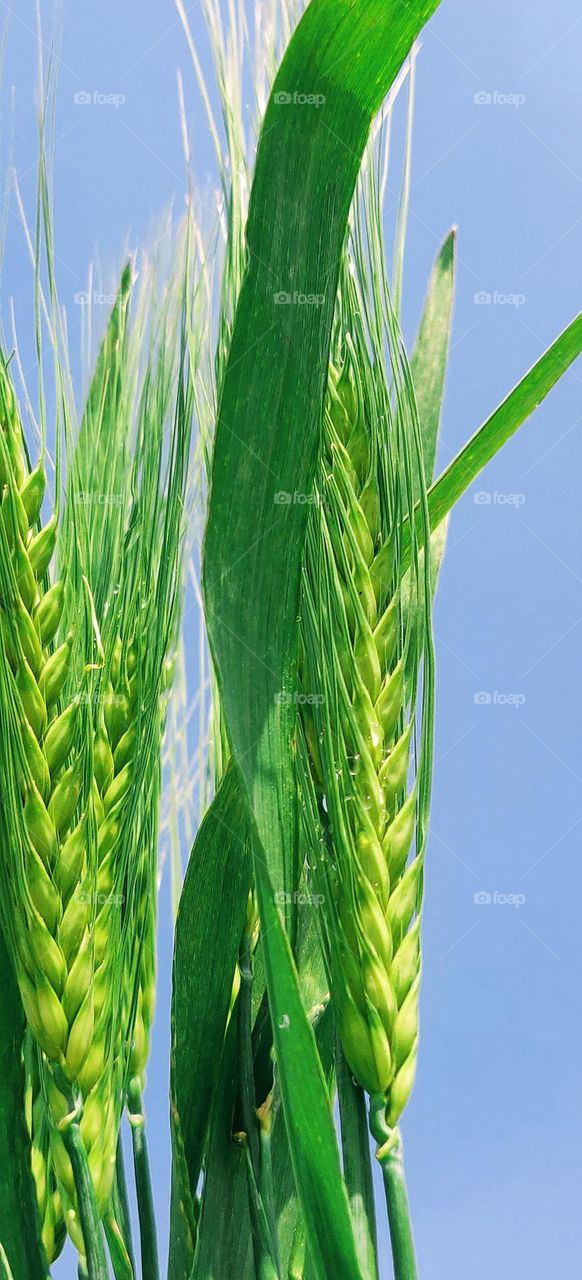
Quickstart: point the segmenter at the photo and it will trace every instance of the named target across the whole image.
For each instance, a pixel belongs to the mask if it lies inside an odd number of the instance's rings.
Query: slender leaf
[[[429,282],[419,329],[411,357],[410,366],[418,412],[423,446],[425,477],[429,483],[433,478],[439,430],[441,419],[451,328],[455,273],[456,228],[452,228],[446,237],[438,253]]]
[[[297,975],[288,940],[275,902],[268,871],[261,857],[255,860],[257,894],[260,906],[266,970],[278,1076],[295,1178],[314,1262],[321,1280],[339,1274],[347,1280],[361,1277],[351,1228],[346,1194],[342,1182],[330,1100],[312,1029],[303,1008]]]
[[[232,1138],[232,1116],[239,1080],[237,1053],[238,1041],[236,1021],[232,1020],[229,1025],[215,1097],[205,1173],[205,1187],[202,1202],[195,1258],[190,1280],[222,1280],[226,1277],[241,1277],[254,1274],[245,1157],[242,1147],[235,1144]]]
[[[432,486],[428,495],[428,503],[431,529],[435,529],[487,464],[542,402],[565,372],[582,352],[582,312],[561,334],[469,441]]]
[[[297,882],[297,828],[291,742],[294,720],[296,617],[305,526],[320,438],[321,417],[340,258],[351,200],[371,122],[420,29],[438,6],[438,0],[417,0],[404,6],[397,0],[312,0],[290,43],[271,94],[260,139],[247,228],[248,265],[242,285],[222,392],[214,455],[204,571],[209,632],[231,747],[241,768],[275,890],[289,893],[288,924],[293,922],[293,891]]]
[[[318,926],[315,918],[316,910],[305,906],[300,912],[297,968],[303,1005],[313,1026],[317,1048],[327,1083],[329,1096],[333,1096],[334,1076],[334,1021],[327,997],[327,984],[323,967]],[[276,1115],[273,1134],[273,1164],[279,1244],[284,1267],[288,1268],[298,1225],[305,1235],[302,1211],[293,1176],[290,1154],[282,1111],[280,1107]]]
[[[204,585],[209,633],[230,744],[243,778],[258,837],[255,861],[269,999],[274,1023],[276,1051],[293,1164],[313,1259],[319,1274],[359,1275],[325,1083],[311,1031],[302,1008],[292,957],[273,897],[284,893],[285,917],[291,940],[295,939],[295,889],[299,881],[297,808],[292,743],[296,710],[296,623],[306,518],[320,443],[321,419],[340,258],[354,189],[371,123],[422,25],[438,7],[438,0],[417,0],[404,6],[397,0],[312,0],[292,39],[274,85],[260,138],[247,230],[247,267],[241,290],[222,391],[215,446],[204,564]],[[293,1019],[293,1036],[286,1036],[277,1023],[277,1009]],[[298,1089],[304,1123],[296,1119]]]
[[[173,977],[171,1090],[173,1130],[172,1215],[169,1274],[172,1280],[184,1280],[190,1273],[191,1259],[188,1247],[188,1233],[193,1244],[195,1229],[193,1205],[202,1164],[207,1131],[223,1048],[237,955],[242,934],[251,875],[246,813],[236,775],[231,767],[226,774],[195,840],[184,884],[177,921]]]

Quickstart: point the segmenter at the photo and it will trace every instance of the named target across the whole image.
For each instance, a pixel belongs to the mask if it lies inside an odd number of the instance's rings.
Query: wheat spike
[[[377,395],[378,373],[370,368],[362,333],[353,341],[344,328],[331,369],[325,417],[324,456],[308,534],[304,574],[303,641],[303,726],[311,768],[306,790],[319,811],[324,831],[324,855],[315,861],[326,903],[325,947],[344,1052],[355,1077],[370,1095],[384,1098],[387,1124],[394,1131],[413,1087],[417,1054],[420,969],[420,923],[427,782],[424,764],[430,754],[425,728],[430,716],[424,703],[420,768],[415,758],[416,693],[421,662],[430,656],[424,577],[418,554],[404,583],[400,571],[400,528],[411,500],[413,468],[419,465],[412,430],[392,414],[389,396]],[[430,664],[424,690],[430,701]],[[424,620],[419,629],[418,607]]]
[[[116,905],[109,897],[108,862],[115,808],[92,775],[91,751],[83,746],[83,723],[89,711],[78,696],[63,704],[62,693],[70,674],[73,644],[71,635],[57,641],[63,605],[63,584],[48,585],[47,572],[55,548],[57,519],[36,530],[47,481],[41,464],[28,472],[22,429],[7,369],[4,363],[0,371],[1,441],[4,488],[2,505],[3,581],[1,622],[3,653],[3,714],[14,717],[14,784],[9,794],[14,809],[7,836],[14,850],[21,838],[24,852],[17,869],[23,880],[21,899],[5,895],[6,924],[27,1021],[48,1063],[44,1085],[53,1124],[58,1126],[71,1108],[62,1088],[77,1087],[83,1099],[82,1130],[99,1201],[106,1204],[115,1160],[117,1100],[111,1070],[110,1026],[112,991],[108,991],[106,973],[100,973]],[[52,1128],[51,1157],[67,1207],[68,1230],[75,1229],[75,1191],[70,1164],[57,1128]]]

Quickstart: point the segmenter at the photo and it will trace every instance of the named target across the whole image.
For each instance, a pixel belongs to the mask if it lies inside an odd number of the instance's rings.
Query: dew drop
[[[288,1029],[290,1025],[290,1020],[288,1015],[284,1014],[278,1022],[278,1027],[281,1029]]]

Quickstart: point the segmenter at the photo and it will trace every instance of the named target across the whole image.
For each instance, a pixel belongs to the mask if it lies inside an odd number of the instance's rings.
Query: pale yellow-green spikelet
[[[385,1098],[387,1125],[395,1127],[413,1086],[418,1040],[418,993],[420,966],[419,920],[422,886],[422,859],[415,851],[417,797],[415,783],[409,784],[412,731],[407,704],[402,606],[395,571],[395,551],[381,518],[379,465],[348,364],[340,375],[332,370],[326,417],[325,450],[317,506],[308,543],[303,618],[303,678],[306,693],[319,695],[303,703],[304,732],[313,786],[327,830],[327,855],[334,869],[326,871],[326,899],[331,897],[327,933],[331,985],[345,1057],[356,1079],[369,1094]],[[330,664],[336,664],[333,680],[329,677]]]
[[[43,1050],[51,1061],[64,1063],[72,1027],[67,1020],[62,1003],[68,962],[58,934],[67,904],[59,882],[59,849],[68,836],[80,796],[81,782],[79,763],[73,759],[66,765],[74,740],[74,711],[61,709],[58,704],[68,669],[71,648],[67,639],[52,653],[47,647],[58,630],[64,597],[60,587],[45,589],[45,576],[54,551],[56,531],[54,519],[40,531],[36,527],[47,483],[42,462],[28,475],[23,459],[22,433],[10,385],[3,368],[2,385],[5,413],[3,441],[10,444],[4,459],[5,487],[1,498],[5,540],[11,552],[18,589],[1,615],[6,656],[13,672],[15,688],[22,717],[21,728],[29,772],[21,775],[24,823],[29,844],[25,869],[31,906],[27,927],[22,929],[17,958],[17,969],[29,1022]]]
[[[40,1219],[42,1241],[49,1264],[53,1263],[61,1253],[66,1236],[66,1232],[61,1199],[56,1180],[51,1151],[49,1122],[44,1099],[40,1086],[38,1067],[38,1054],[27,1032],[27,1051],[25,1057],[27,1065],[27,1092],[25,1110],[31,1145],[31,1166],[35,1187]]]
[[[27,766],[19,776],[26,844],[24,868],[27,892],[26,915],[15,929],[15,964],[28,1024],[46,1059],[40,1066],[51,1119],[49,1155],[59,1183],[55,1193],[67,1196],[66,1221],[83,1244],[75,1225],[75,1193],[69,1161],[54,1124],[69,1106],[54,1082],[53,1070],[57,1065],[71,1085],[80,1089],[84,1106],[96,1081],[83,1078],[99,1064],[101,1088],[109,1089],[106,1021],[95,1019],[96,929],[108,904],[95,910],[95,886],[88,856],[89,845],[87,797],[83,795],[86,761],[81,759],[77,731],[80,708],[73,696],[65,706],[62,697],[71,662],[71,636],[58,637],[65,598],[62,583],[48,585],[46,575],[54,552],[57,532],[54,518],[40,530],[37,526],[47,482],[41,462],[28,474],[19,418],[5,367],[0,368],[0,402],[3,407],[0,436],[1,513],[5,545],[12,560],[16,588],[0,614],[4,652],[12,673]],[[98,1173],[96,1192],[99,1203],[106,1204],[111,1186],[111,1125],[108,1111],[89,1157]],[[58,1228],[57,1201],[49,1198],[40,1208],[49,1252],[52,1230]]]
[[[137,703],[139,695],[138,644],[133,642],[124,647],[119,637],[114,648],[109,681],[105,698],[102,730],[96,753],[102,773],[103,822],[100,827],[100,848],[106,854],[115,845],[124,803],[133,783],[133,763],[136,746],[136,729]],[[119,1047],[126,1060],[127,1079],[137,1079],[143,1088],[155,1007],[155,902],[152,879],[146,865],[149,850],[144,846],[140,878],[140,890],[135,909],[135,928],[136,948],[141,943],[139,969],[136,975],[128,973],[125,994],[126,1003],[124,1025],[131,1024],[134,987],[137,979],[137,991],[129,1044]],[[108,860],[105,856],[105,875]],[[136,959],[130,956],[130,964]]]
[[[119,814],[127,788],[115,787],[118,777],[109,729],[112,708],[116,708],[116,733],[129,732],[130,703],[109,682],[100,697],[93,751],[94,782],[92,796],[97,832],[97,865],[95,882],[84,893],[77,893],[63,922],[64,943],[70,965],[62,1002],[72,1023],[65,1061],[65,1073],[77,1083],[81,1091],[83,1110],[80,1126],[86,1147],[99,1210],[104,1211],[109,1200],[114,1172],[121,1093],[116,1060],[121,1051],[123,1016],[117,1016],[118,1042],[111,1045],[107,1030],[111,1017],[109,1001],[113,983],[109,973],[116,957],[110,940],[118,935],[114,925],[114,915],[119,915],[122,903],[115,891],[113,857],[119,826]],[[62,848],[60,859],[63,887],[82,885],[85,869],[86,836],[80,823]],[[74,1179],[61,1135],[55,1132],[53,1142],[60,1183],[66,1199],[68,1229],[74,1238],[79,1235],[76,1219]],[[86,896],[93,908],[89,949],[83,947],[84,918],[78,901]],[[49,740],[48,747],[60,755],[62,730],[55,724],[54,741]],[[53,1097],[53,1104],[63,1108],[64,1100]],[[121,725],[119,714],[124,712],[128,718]],[[119,657],[114,672],[119,674]]]

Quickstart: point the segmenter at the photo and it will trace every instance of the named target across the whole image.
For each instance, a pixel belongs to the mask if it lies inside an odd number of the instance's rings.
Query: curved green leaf
[[[294,664],[300,569],[307,514],[319,444],[330,335],[340,260],[350,206],[371,122],[420,29],[439,4],[437,0],[312,0],[290,43],[271,94],[260,139],[247,228],[248,261],[236,315],[217,424],[204,563],[204,582],[209,634],[231,747],[243,775],[275,890],[289,893],[287,923],[293,920],[293,890],[298,880],[294,780],[290,746],[294,720]]]
[[[260,856],[255,861],[257,894],[260,906],[267,981],[279,1084],[285,1117],[292,1164],[314,1265],[321,1280],[340,1275],[347,1280],[362,1280],[351,1228],[347,1198],[342,1181],[330,1099],[313,1031],[303,1009],[298,979],[289,943],[276,904],[267,868]]]
[[[371,123],[422,25],[438,7],[438,0],[312,0],[292,39],[276,79],[260,139],[247,228],[247,267],[242,285],[222,391],[216,436],[204,563],[204,586],[209,634],[231,748],[242,776],[258,836],[255,862],[270,1007],[293,1018],[293,1034],[285,1036],[275,1024],[276,1054],[292,1158],[313,1260],[319,1275],[359,1275],[329,1102],[312,1033],[301,1005],[291,952],[274,900],[283,901],[289,938],[295,941],[295,892],[299,875],[293,736],[295,722],[297,609],[306,520],[320,443],[321,415],[327,379],[330,336],[340,261],[351,201]],[[297,1120],[297,1089],[300,1093],[303,1123]]]
[[[222,1280],[226,1276],[245,1277],[254,1272],[244,1149],[232,1141],[232,1117],[239,1085],[238,1046],[237,1026],[234,1020],[229,1025],[218,1079],[210,1130],[205,1172],[204,1194],[202,1198],[195,1256],[190,1280]]]
[[[48,1271],[40,1241],[35,1191],[30,1166],[30,1148],[24,1116],[24,1072],[22,1054],[24,1019],[20,997],[3,937],[0,931],[0,971],[2,975],[2,988],[0,994],[0,1240],[5,1260],[15,1280],[47,1280]],[[0,1273],[3,1264],[0,1254]]]
[[[187,870],[177,919],[173,973],[171,1083],[173,1164],[172,1169],[172,1214],[169,1273],[171,1280],[189,1280],[195,1232],[194,1203],[224,1045],[234,975],[251,878],[251,864],[246,810],[234,770],[229,768],[198,832]]]

